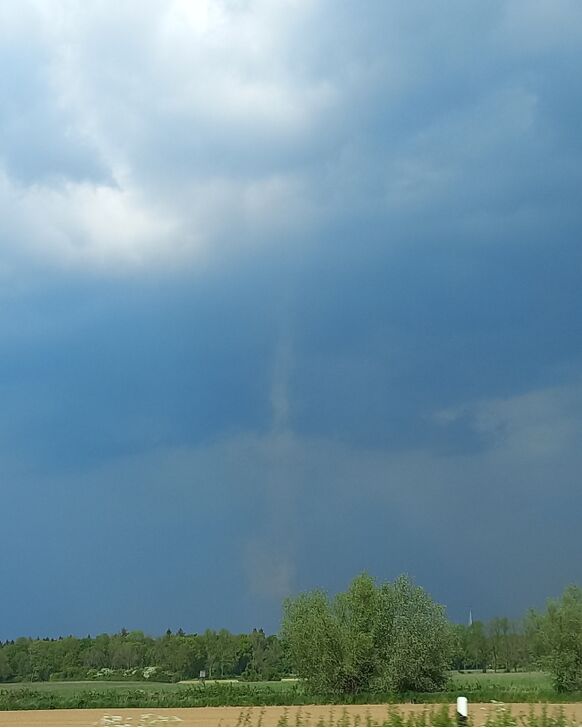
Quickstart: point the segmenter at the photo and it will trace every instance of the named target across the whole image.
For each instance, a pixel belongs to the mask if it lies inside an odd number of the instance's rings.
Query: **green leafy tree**
[[[490,655],[490,643],[487,637],[484,623],[478,620],[473,622],[467,630],[467,650],[470,663],[474,669],[480,669],[486,673]]]
[[[378,646],[385,651],[383,667],[380,683],[381,688],[399,691],[436,691],[444,688],[448,680],[453,644],[451,628],[442,606],[436,603],[422,588],[415,585],[406,577],[401,577],[391,584],[385,584],[380,587],[382,600],[380,613],[385,623]]]
[[[576,586],[569,586],[564,592],[561,598],[549,602],[545,613],[541,615],[532,614],[530,618],[537,629],[537,649],[546,665],[553,675],[554,685],[559,692],[582,690],[582,589]]]
[[[51,658],[50,649],[50,642],[39,640],[35,640],[30,643],[29,652],[31,680],[36,681],[46,681],[49,679],[51,672],[55,671],[56,666]]]
[[[236,657],[237,649],[237,641],[234,635],[232,635],[227,629],[222,629],[217,633],[216,644],[216,650],[218,658],[218,662],[220,669],[220,675],[223,679],[225,672],[231,671]]]
[[[496,672],[502,663],[507,670],[507,639],[509,632],[509,620],[505,618],[496,617],[489,622],[487,628],[487,635],[489,643],[489,652],[494,672]]]
[[[470,659],[468,649],[468,627],[463,624],[454,624],[451,626],[452,634],[452,667],[456,670],[464,671],[470,663]]]
[[[280,642],[276,636],[271,636],[267,637],[262,629],[258,630],[254,629],[249,636],[250,648],[250,658],[244,673],[244,678],[252,680],[273,680],[281,678],[282,652]]]
[[[235,660],[233,667],[233,674],[238,675],[248,674],[249,668],[252,658],[252,651],[251,636],[248,634],[242,634],[237,636],[237,644]]]
[[[12,673],[8,657],[8,653],[7,649],[0,646],[0,682],[7,680],[12,677]]]
[[[523,620],[510,622],[510,631],[508,636],[507,649],[507,669],[512,670],[516,672],[519,668],[526,668],[531,666],[528,652],[526,635],[523,628]]]
[[[369,575],[363,574],[353,581],[346,592],[338,595],[331,601],[323,591],[308,592],[285,602],[282,631],[282,637],[292,664],[298,675],[306,679],[311,688],[324,693],[351,694],[378,689],[399,692],[414,690],[439,690],[446,684],[453,642],[450,626],[445,617],[443,608],[434,602],[426,592],[405,577],[378,586]]]
[[[213,630],[207,629],[204,633],[202,637],[203,642],[206,653],[206,664],[207,676],[212,679],[215,675],[216,668],[220,660],[220,651],[219,638],[217,632]]]
[[[305,678],[314,691],[323,693],[336,691],[341,692],[344,687],[344,676],[345,672],[343,656],[344,651],[341,636],[341,626],[333,613],[332,607],[327,596],[323,591],[317,590],[302,594],[285,602],[281,634],[286,646],[292,664],[298,675]]]

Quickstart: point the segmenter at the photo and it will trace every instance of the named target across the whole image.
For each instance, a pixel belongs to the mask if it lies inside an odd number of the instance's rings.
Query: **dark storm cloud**
[[[0,129],[0,452],[2,460],[1,511],[10,514],[1,538],[3,554],[16,547],[20,559],[0,562],[9,598],[0,606],[3,636],[140,627],[155,631],[178,627],[277,625],[279,599],[288,591],[321,584],[334,591],[364,567],[384,578],[407,570],[461,618],[470,605],[480,616],[519,612],[581,576],[572,534],[580,507],[578,443],[582,429],[581,338],[581,115],[577,73],[582,57],[581,11],[578,2],[325,3],[194,3],[115,3],[55,3],[50,15],[37,4],[5,3],[0,9]],[[43,591],[44,615],[30,607],[34,586]],[[98,600],[112,588],[118,601]]]

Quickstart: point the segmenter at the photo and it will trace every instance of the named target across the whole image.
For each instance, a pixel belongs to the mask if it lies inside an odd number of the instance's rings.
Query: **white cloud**
[[[15,187],[4,177],[0,182],[0,209],[4,208],[3,224],[32,253],[51,264],[55,257],[64,265],[73,267],[82,266],[100,269],[141,265],[149,259],[160,257],[160,245],[169,244],[176,226],[173,222],[149,210],[131,189],[85,183],[64,183],[58,186],[43,186]]]
[[[514,458],[525,458],[536,461],[558,458],[568,451],[574,448],[582,435],[582,386],[565,386],[535,391],[505,399],[496,399],[481,404],[475,412],[477,429],[486,434],[491,434],[496,437],[500,451],[504,457]]]
[[[487,444],[488,457],[497,462],[528,462],[537,463],[558,458],[568,452],[576,449],[576,444],[582,436],[582,385],[576,382],[555,387],[536,390],[505,398],[494,398],[439,412],[434,417],[435,421],[445,427],[461,419],[471,423],[475,431],[484,437]]]
[[[52,150],[79,142],[92,150],[96,163],[109,172],[107,180],[73,179],[59,156],[47,176],[21,182],[6,167],[0,191],[0,205],[10,213],[0,226],[3,239],[18,239],[19,247],[57,264],[116,269],[151,263],[179,263],[184,257],[201,256],[232,239],[254,238],[297,224],[312,206],[300,175],[295,170],[267,162],[255,169],[254,159],[264,154],[260,146],[300,142],[316,121],[334,102],[333,88],[324,82],[301,82],[295,79],[286,59],[288,27],[310,11],[304,3],[282,3],[275,13],[271,3],[150,2],[86,3],[64,0],[50,6],[34,2],[25,3],[25,23],[14,6],[3,5],[3,14],[22,44],[31,42],[48,62],[42,73],[33,62],[34,84],[41,84],[43,104],[36,111],[30,132]],[[59,117],[58,134],[66,133],[65,142],[46,130],[43,116]],[[31,78],[24,76],[22,94],[32,97]],[[22,111],[10,121],[13,128],[22,118]]]

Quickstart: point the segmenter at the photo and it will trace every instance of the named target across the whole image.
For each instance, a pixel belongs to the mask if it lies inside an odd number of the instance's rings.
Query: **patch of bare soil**
[[[390,711],[396,710],[405,720],[412,714],[442,710],[442,705],[422,705],[404,704],[391,706],[381,705],[342,705],[277,706],[244,708],[236,707],[158,709],[129,708],[61,710],[0,711],[0,726],[28,727],[41,726],[51,727],[56,726],[175,726],[179,727],[218,726],[275,726],[283,724],[290,726],[343,725],[381,725],[390,719]],[[509,710],[519,725],[528,725],[528,715],[533,707],[526,704],[470,704],[469,709],[471,725],[484,726],[490,716],[499,715],[501,719]],[[582,702],[562,705],[549,705],[545,707],[548,717],[554,717],[561,710],[570,725],[582,725]],[[536,717],[542,714],[543,706],[537,703],[533,708]],[[454,718],[455,706],[449,705],[449,714]]]

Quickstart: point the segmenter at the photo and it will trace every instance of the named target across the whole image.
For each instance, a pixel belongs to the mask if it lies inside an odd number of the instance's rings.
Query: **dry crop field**
[[[356,705],[347,706],[314,705],[286,707],[278,706],[245,708],[233,707],[156,709],[147,710],[142,708],[106,709],[6,711],[0,712],[0,726],[175,726],[305,726],[428,725],[435,724],[442,725],[443,711],[447,710],[453,726],[454,705],[434,705],[402,704],[398,705]],[[582,725],[582,703],[572,703],[563,705],[493,704],[470,704],[470,724],[474,726],[483,725]],[[544,714],[548,720],[541,723]],[[431,718],[436,719],[437,723],[432,723]]]

